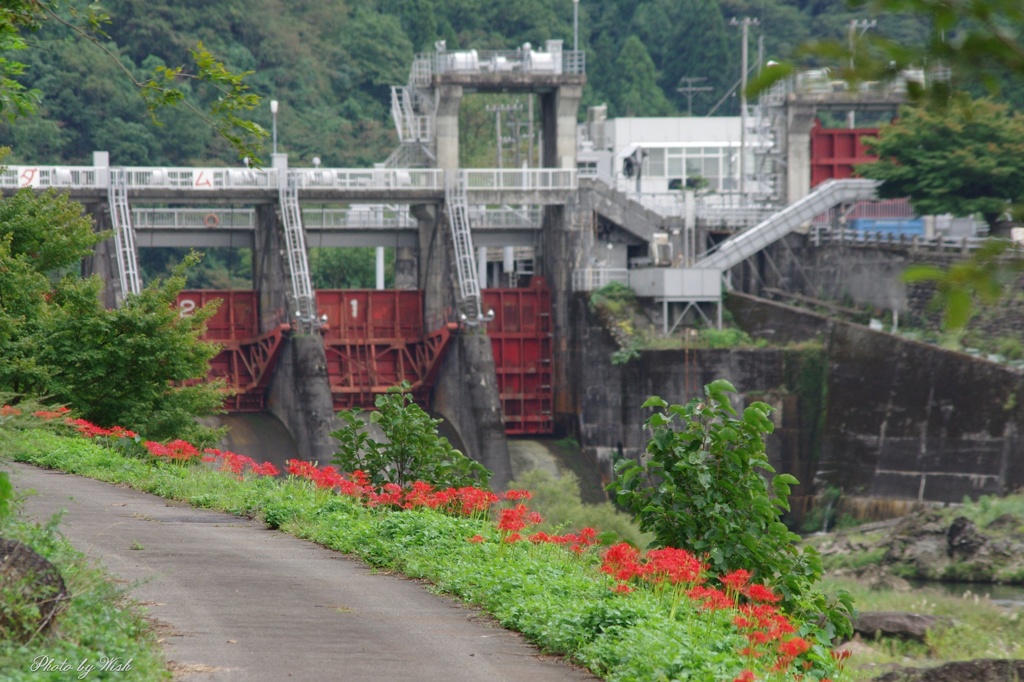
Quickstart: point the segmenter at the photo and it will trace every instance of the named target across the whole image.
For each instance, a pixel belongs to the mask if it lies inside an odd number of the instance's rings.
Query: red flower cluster
[[[380,492],[374,491],[366,474],[357,470],[346,476],[337,471],[335,467],[329,465],[321,468],[310,462],[292,459],[286,462],[286,473],[313,481],[318,487],[336,490],[340,494],[364,500],[368,506],[375,507],[385,506],[406,509],[425,507],[460,516],[471,516],[488,511],[500,498],[492,492],[473,487],[437,489],[425,482],[415,482],[408,490],[395,484],[386,484]]]
[[[578,533],[573,533],[562,535],[550,535],[544,532],[538,532],[528,537],[529,541],[535,544],[545,543],[566,546],[573,552],[577,554],[581,554],[589,547],[593,545],[597,542],[597,531],[593,528],[588,527],[583,529]]]
[[[622,584],[636,578],[653,583],[669,583],[673,585],[695,584],[701,582],[703,573],[706,568],[698,559],[685,550],[673,548],[656,549],[649,552],[643,561],[637,549],[625,543],[618,543],[605,552],[601,571],[612,576]]]
[[[6,405],[0,406],[0,417],[14,416],[18,416],[22,414],[21,410],[12,406],[8,404],[4,404]]]
[[[276,466],[270,462],[258,463],[252,458],[229,451],[223,451],[211,448],[207,448],[204,452],[203,462],[214,463],[220,462],[220,470],[230,472],[241,478],[247,468],[252,473],[259,476],[276,476],[280,473]]]
[[[33,413],[33,416],[48,421],[63,418],[71,411],[67,406],[62,406],[52,410],[40,410]]]
[[[126,438],[135,438],[138,434],[132,431],[119,426],[115,426],[108,428],[98,426],[84,419],[67,419],[66,423],[74,427],[83,437],[90,438],[103,437]]]
[[[149,441],[144,441],[144,447],[155,457],[163,458],[174,461],[186,462],[201,456],[198,450],[191,444],[183,440],[178,439],[165,444]]]

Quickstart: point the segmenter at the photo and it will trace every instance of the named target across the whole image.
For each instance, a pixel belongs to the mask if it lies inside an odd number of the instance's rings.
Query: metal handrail
[[[617,282],[628,285],[629,277],[629,269],[621,268],[584,268],[574,270],[572,274],[572,290],[579,292],[596,290],[612,282]]]
[[[539,190],[570,191],[578,189],[578,175],[575,169],[526,168],[528,169],[467,169],[462,171],[467,192],[503,190]]]
[[[174,209],[154,208],[138,208],[132,207],[131,212],[134,230],[161,229],[215,229],[219,228],[242,229],[255,229],[255,211],[251,209],[197,208],[178,208]]]

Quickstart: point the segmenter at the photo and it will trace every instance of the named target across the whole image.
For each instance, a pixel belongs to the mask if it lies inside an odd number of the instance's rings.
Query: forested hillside
[[[292,165],[307,165],[318,155],[326,166],[366,166],[383,160],[397,143],[389,112],[389,86],[405,84],[414,52],[431,50],[436,39],[446,39],[448,48],[513,49],[527,41],[540,46],[545,39],[562,38],[569,49],[573,40],[573,0],[206,0],[104,0],[112,22],[105,27],[111,49],[120,54],[124,65],[142,78],[157,65],[175,66],[189,62],[189,52],[199,41],[233,70],[254,72],[246,79],[255,93],[280,102],[278,118],[279,150],[289,153]],[[583,105],[607,103],[610,116],[679,114],[687,111],[687,97],[677,90],[682,78],[712,90],[693,94],[693,115],[705,115],[720,101],[716,114],[736,113],[737,97],[727,95],[740,76],[740,28],[729,25],[730,18],[750,16],[761,22],[751,29],[751,66],[757,64],[758,40],[763,38],[764,59],[791,59],[796,47],[811,37],[845,39],[852,14],[841,0],[580,0],[578,40],[587,53],[588,84]],[[39,116],[0,126],[0,143],[14,147],[9,162],[55,162],[89,164],[93,150],[108,150],[115,165],[237,163],[235,151],[185,111],[169,110],[160,113],[161,126],[149,120],[145,107],[121,69],[96,47],[74,38],[57,22],[51,21],[32,37],[31,49],[15,56],[30,66],[22,82],[44,94]],[[467,149],[470,165],[494,165],[493,118],[480,103],[466,102],[467,129],[479,129],[478,144]],[[915,40],[926,29],[916,20],[880,16],[876,30],[902,40]],[[272,121],[266,104],[251,117],[269,129]],[[199,102],[214,95],[198,88],[189,95]]]

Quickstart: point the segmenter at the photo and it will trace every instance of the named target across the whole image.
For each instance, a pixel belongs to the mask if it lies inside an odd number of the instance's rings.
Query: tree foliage
[[[865,177],[882,180],[878,195],[884,198],[909,197],[918,213],[931,215],[950,213],[960,216],[982,214],[991,229],[1012,204],[1024,199],[1024,116],[1009,113],[1007,106],[985,99],[974,101],[958,98],[945,107],[931,108],[918,106],[902,108],[898,120],[882,127],[877,138],[865,140],[868,149],[880,158],[876,162],[859,166],[857,171]]]
[[[736,391],[730,383],[721,379],[704,387],[704,397],[683,405],[672,405],[654,396],[643,405],[656,410],[644,424],[652,433],[642,462],[622,458],[616,465],[617,477],[610,486],[619,504],[633,512],[644,531],[653,533],[658,546],[682,548],[707,558],[712,570],[721,575],[741,568],[752,572],[758,579],[779,586],[794,610],[816,610],[826,613],[837,633],[849,632],[849,604],[829,604],[811,589],[823,574],[820,559],[812,548],[801,550],[796,544],[800,539],[781,522],[780,515],[789,509],[788,497],[796,479],[788,474],[776,474],[766,458],[764,436],[774,430],[768,405],[755,401],[738,416],[728,396]]]
[[[129,296],[123,307],[108,311],[99,303],[100,278],[82,279],[73,272],[81,260],[105,234],[93,232],[90,219],[82,215],[81,207],[58,195],[24,190],[0,202],[0,390],[51,399],[68,405],[83,417],[101,426],[124,425],[155,439],[190,436],[201,442],[213,433],[197,425],[193,418],[218,412],[223,398],[217,385],[195,382],[205,377],[216,347],[199,340],[205,321],[216,310],[208,306],[191,317],[178,317],[175,301],[184,283],[184,268],[196,262],[197,257],[187,258],[171,278],[149,285],[139,296]]]
[[[374,486],[379,487],[390,483],[404,488],[419,480],[440,487],[486,486],[492,472],[452,447],[448,440],[437,433],[437,426],[442,422],[432,418],[414,403],[408,381],[400,386],[389,388],[386,394],[377,396],[375,403],[376,410],[370,413],[369,422],[379,427],[386,440],[382,442],[375,439],[367,429],[367,422],[360,417],[358,408],[338,413],[344,427],[331,434],[341,445],[332,462],[346,472],[360,470],[366,473]]]
[[[289,154],[293,165],[307,164],[317,155],[327,167],[367,166],[383,160],[398,143],[389,111],[388,86],[405,84],[412,55],[444,39],[450,49],[515,49],[527,41],[540,48],[546,39],[560,39],[572,47],[574,2],[567,0],[498,3],[482,0],[325,0],[321,3],[219,0],[201,4],[151,0],[117,0],[104,7],[109,22],[82,0],[60,3],[59,21],[40,11],[57,3],[22,0],[4,5],[32,7],[35,32],[7,21],[16,38],[36,49],[21,50],[26,72],[7,76],[30,105],[37,90],[39,119],[18,126],[0,125],[0,144],[12,145],[17,163],[89,163],[94,150],[108,150],[114,164],[162,164],[237,163],[239,151],[208,126],[197,125],[187,106],[210,113],[234,87],[217,68],[204,69],[205,54],[216,55],[230,73],[246,74],[240,96],[257,95],[264,101],[245,111],[229,110],[221,114],[252,120],[264,133],[273,122],[266,100],[278,100],[279,150]],[[861,16],[836,0],[610,0],[579,3],[579,45],[586,53],[588,79],[583,105],[607,103],[614,116],[628,112],[643,116],[685,112],[688,97],[677,90],[681,78],[705,78],[697,83],[714,89],[694,95],[693,112],[700,116],[724,99],[716,114],[736,114],[739,97],[725,97],[739,79],[740,30],[728,23],[731,18],[750,16],[761,21],[750,30],[751,65],[756,64],[758,42],[763,40],[765,60],[793,58],[796,46],[810,36],[845,41],[847,19]],[[928,35],[917,20],[902,15],[883,20],[871,33],[909,44]],[[157,100],[175,100],[178,106],[158,112],[159,125],[152,120],[132,81],[152,87]],[[481,150],[494,150],[493,116],[481,129]],[[83,46],[74,26],[97,38]],[[625,47],[634,35],[643,51]],[[642,66],[642,83],[632,68]]]
[[[122,107],[126,89],[142,102],[149,117],[155,122],[158,111],[176,107],[188,109],[231,145],[239,157],[249,157],[257,162],[261,139],[268,134],[260,125],[245,118],[245,114],[258,104],[260,98],[250,91],[244,79],[249,73],[234,73],[218,60],[199,42],[189,52],[190,70],[183,66],[168,67],[158,60],[147,73],[125,60],[104,30],[112,21],[100,5],[51,0],[12,0],[0,6],[0,50],[6,53],[20,52],[26,55],[26,62],[0,58],[0,111],[9,121],[36,111],[42,92],[41,88],[27,89],[22,80],[34,77],[31,61],[45,62],[56,56],[62,69],[35,69],[43,83],[50,77],[82,72],[74,84],[100,94],[95,115],[108,124],[108,102]],[[53,50],[43,49],[38,43],[32,50],[27,36],[64,42]],[[208,92],[204,100],[188,98],[191,83]],[[114,78],[96,78],[105,72],[113,72]],[[65,91],[52,89],[47,90],[64,95]]]

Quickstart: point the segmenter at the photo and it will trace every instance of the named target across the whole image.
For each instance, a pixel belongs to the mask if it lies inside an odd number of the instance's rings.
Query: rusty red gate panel
[[[345,290],[318,290],[316,294],[318,315],[327,317],[323,333],[330,385],[335,410],[372,407],[376,396],[407,380],[411,385],[418,404],[425,405],[444,350],[456,325],[452,323],[438,323],[429,333],[425,328],[423,317],[423,290],[374,290],[349,289]]]
[[[232,412],[262,411],[265,406],[266,390],[286,332],[289,328],[287,324],[279,324],[268,332],[259,334],[258,292],[247,290],[183,290],[178,297],[178,305],[181,315],[188,315],[197,308],[216,300],[222,301],[218,310],[207,322],[207,330],[202,339],[220,344],[221,350],[210,362],[209,380],[223,379],[231,394],[225,400],[225,408]]]
[[[835,129],[822,127],[817,120],[811,131],[811,188],[829,179],[843,179],[855,176],[855,165],[874,161],[878,158],[870,154],[863,142],[863,138],[877,136],[878,128]]]
[[[510,435],[550,434],[554,431],[553,408],[551,308],[550,291],[542,278],[534,277],[530,288],[482,289],[483,310],[494,310],[495,317],[486,327],[491,340],[506,433]]]

